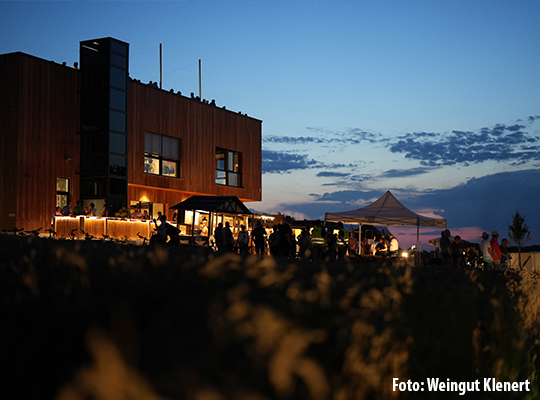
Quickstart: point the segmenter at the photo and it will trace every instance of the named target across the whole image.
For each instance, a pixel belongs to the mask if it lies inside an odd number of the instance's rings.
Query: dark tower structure
[[[95,199],[97,203],[103,200],[109,207],[109,216],[122,207],[128,206],[127,191],[127,158],[128,110],[128,66],[129,44],[112,38],[104,38],[80,42],[81,100],[81,170],[81,198],[85,200]]]

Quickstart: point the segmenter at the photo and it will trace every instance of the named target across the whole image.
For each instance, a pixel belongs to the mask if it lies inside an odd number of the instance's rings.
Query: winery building
[[[170,216],[170,207],[195,195],[218,196],[235,196],[243,202],[262,200],[261,155],[262,121],[209,102],[173,91],[162,90],[153,85],[129,77],[129,44],[112,37],[80,42],[80,62],[73,66],[63,65],[19,52],[0,55],[0,230],[48,228],[56,207],[71,201],[73,207],[79,199],[87,207],[92,201],[99,212],[105,204],[111,216],[121,208],[138,206],[154,217],[159,212]]]

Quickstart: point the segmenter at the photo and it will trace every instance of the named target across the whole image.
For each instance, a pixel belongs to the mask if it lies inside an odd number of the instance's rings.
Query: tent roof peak
[[[348,224],[357,224],[368,223],[374,225],[403,226],[409,226],[446,227],[446,220],[441,218],[432,218],[415,213],[406,207],[388,190],[379,199],[367,206],[355,210],[337,213],[325,213],[325,220],[331,222],[336,222],[341,221]]]

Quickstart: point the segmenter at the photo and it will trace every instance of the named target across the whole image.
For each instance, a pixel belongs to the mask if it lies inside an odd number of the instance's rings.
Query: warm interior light
[[[150,201],[146,195],[144,195],[140,197],[139,200],[141,202],[148,202]]]

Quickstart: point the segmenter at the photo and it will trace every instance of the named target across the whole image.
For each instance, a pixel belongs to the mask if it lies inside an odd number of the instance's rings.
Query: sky
[[[78,61],[79,41],[111,36],[130,44],[130,77],[144,81],[159,81],[159,44],[163,50],[163,89],[199,94],[199,59],[201,63],[202,97],[263,121],[263,174],[262,201],[245,204],[256,212],[288,214],[299,220],[324,219],[325,213],[349,211],[368,205],[390,190],[406,207],[422,215],[445,218],[452,234],[479,243],[482,231],[497,231],[505,238],[516,210],[523,215],[532,235],[529,244],[540,244],[540,214],[537,210],[540,194],[540,0],[426,0],[260,1],[256,0],[110,1],[0,1],[0,54],[19,51],[68,65]],[[416,228],[389,227],[404,248],[416,242]],[[440,229],[421,228],[422,249],[431,250],[426,240],[440,236]]]

